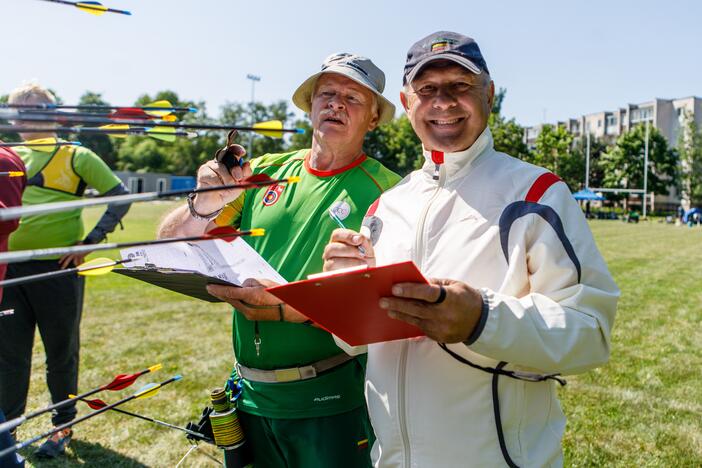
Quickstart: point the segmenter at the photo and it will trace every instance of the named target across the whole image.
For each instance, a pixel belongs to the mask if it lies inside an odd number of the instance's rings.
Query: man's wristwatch
[[[194,200],[197,194],[195,193],[189,193],[187,197],[187,201],[190,214],[194,218],[200,220],[209,221],[217,217],[222,211],[223,207],[211,213],[207,214],[201,214],[196,211],[194,207]]]

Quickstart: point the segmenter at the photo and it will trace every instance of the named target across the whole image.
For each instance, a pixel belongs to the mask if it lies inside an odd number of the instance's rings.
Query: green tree
[[[293,124],[294,113],[289,110],[287,101],[280,100],[267,106],[259,102],[245,104],[237,103],[228,103],[223,106],[220,120],[222,125],[243,126],[249,126],[253,123],[275,120],[280,120],[286,128]],[[238,137],[238,142],[248,150],[251,143],[251,157],[256,157],[264,154],[285,152],[288,148],[288,144],[284,138],[273,138],[257,134],[253,132],[242,132]]]
[[[678,139],[678,143],[680,184],[682,189],[683,197],[688,199],[693,206],[702,204],[702,134],[698,128],[692,115],[685,111],[684,118],[684,123]]]
[[[298,119],[293,122],[293,127],[302,129],[305,133],[298,133],[294,134],[290,137],[288,149],[292,151],[311,147],[312,141],[312,132],[313,132],[311,124],[307,115],[305,115],[302,119]]]
[[[221,132],[200,132],[197,138],[191,139],[179,137],[173,142],[166,142],[143,136],[130,136],[119,145],[117,167],[122,170],[146,172],[162,172],[177,175],[194,175],[198,167],[205,161],[211,158],[216,151],[223,143]],[[183,121],[194,121],[206,123],[215,123],[207,114],[205,104],[191,101],[182,101],[177,94],[171,91],[162,91],[153,96],[146,94],[139,97],[134,105],[144,105],[157,100],[168,100],[172,105],[180,107],[196,107],[199,112],[179,114]]]
[[[571,182],[567,182],[570,187],[574,191],[584,187],[585,181],[585,175],[587,144],[586,137],[576,139],[571,150],[572,156],[566,164],[569,166],[566,171],[572,179],[572,186]],[[607,146],[602,140],[591,137],[590,144],[589,187],[603,187],[604,175],[604,171],[600,162],[602,154],[606,152]]]
[[[547,169],[560,176],[559,170],[571,165],[567,160],[572,156],[571,152],[571,148],[573,137],[563,126],[544,125],[535,142],[535,148],[533,152],[532,159],[534,163]]]
[[[643,189],[645,133],[645,125],[638,125],[619,137],[613,147],[601,156],[601,166],[604,172],[604,186],[610,188]],[[677,155],[675,150],[668,147],[666,140],[656,128],[651,125],[649,139],[648,191],[667,194],[669,187],[677,185],[678,177]]]
[[[495,94],[492,110],[488,120],[488,125],[493,136],[494,144],[495,149],[520,159],[530,161],[531,157],[529,149],[524,140],[524,128],[517,124],[515,119],[506,119],[501,113],[502,106],[507,92],[505,88],[500,88]]]
[[[112,139],[106,135],[83,133],[79,133],[76,137],[84,146],[92,150],[104,160],[110,168],[115,169],[117,158],[117,149]],[[102,98],[102,94],[87,91],[80,97],[78,105],[94,105],[109,106],[110,104]]]
[[[421,144],[413,129],[409,120],[406,115],[402,115],[366,134],[364,145],[364,150],[366,154],[378,160],[388,168],[403,176],[415,169],[420,168],[424,161]]]

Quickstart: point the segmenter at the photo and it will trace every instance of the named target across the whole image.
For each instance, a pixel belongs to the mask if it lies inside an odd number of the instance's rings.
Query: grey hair
[[[33,98],[41,104],[55,104],[56,100],[55,96],[49,90],[42,87],[36,82],[28,82],[15,89],[8,95],[8,104],[21,104],[26,103]]]

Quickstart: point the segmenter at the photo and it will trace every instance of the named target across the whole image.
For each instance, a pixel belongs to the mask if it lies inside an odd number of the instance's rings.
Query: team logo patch
[[[345,219],[350,215],[351,209],[350,205],[346,201],[341,200],[334,202],[330,208],[330,211],[334,213],[339,219],[343,221]]]
[[[375,245],[379,239],[381,233],[383,228],[383,223],[381,219],[376,216],[372,215],[364,217],[362,224],[361,233],[363,234],[371,240],[371,244]]]
[[[270,206],[276,203],[279,199],[281,194],[286,186],[280,185],[275,185],[270,188],[265,194],[262,201],[264,206]]]

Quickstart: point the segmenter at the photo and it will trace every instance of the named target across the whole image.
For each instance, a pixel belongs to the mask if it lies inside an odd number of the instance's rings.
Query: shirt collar
[[[447,153],[441,153],[433,152],[422,147],[425,160],[422,171],[433,178],[436,168],[436,161],[440,161],[443,155],[443,163],[440,163],[447,178],[449,179],[460,172],[465,168],[471,165],[483,152],[493,147],[493,139],[488,126],[470,147],[462,151]]]

